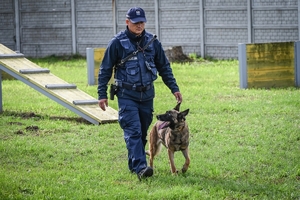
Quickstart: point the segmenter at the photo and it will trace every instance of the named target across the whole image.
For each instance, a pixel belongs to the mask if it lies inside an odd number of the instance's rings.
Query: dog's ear
[[[186,110],[181,112],[181,113],[183,116],[187,116],[189,112],[189,109]]]
[[[176,107],[173,109],[179,112],[180,108],[180,104],[182,103],[177,103]]]

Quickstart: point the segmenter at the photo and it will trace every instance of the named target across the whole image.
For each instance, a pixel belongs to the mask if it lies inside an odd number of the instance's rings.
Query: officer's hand
[[[177,101],[177,103],[181,103],[182,101],[182,96],[180,92],[175,92],[174,95]]]
[[[104,111],[105,111],[107,106],[108,106],[108,100],[106,99],[102,99],[98,101],[98,104],[100,108]]]

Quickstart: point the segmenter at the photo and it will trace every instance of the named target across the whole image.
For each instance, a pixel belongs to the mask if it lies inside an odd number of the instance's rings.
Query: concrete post
[[[298,0],[298,40],[300,40],[300,1]]]
[[[20,13],[19,8],[19,0],[15,0],[14,2],[15,6],[15,27],[16,25],[15,29],[16,33],[15,31],[16,37],[15,35],[16,39],[16,48],[15,46],[16,50],[15,51],[21,52],[20,41],[20,22],[19,11]]]
[[[75,7],[75,0],[71,0],[71,19],[72,35],[72,53],[75,54],[77,53],[76,43],[77,45],[76,37],[76,23],[75,18],[76,20],[75,14],[76,16]]]
[[[200,45],[201,57],[204,58],[205,56],[205,46],[204,31],[204,8],[203,1],[201,0],[199,2],[200,4],[199,5],[200,21],[199,19],[200,23]]]
[[[252,6],[251,2],[253,2],[249,0],[248,2],[247,0],[247,21],[248,37],[248,43],[252,43]]]
[[[238,44],[238,51],[239,69],[240,87],[242,89],[246,89],[247,87],[247,66],[246,49],[246,44],[240,44],[242,43]]]
[[[113,33],[114,35],[117,34],[117,25],[118,27],[117,22],[117,11],[116,11],[117,9],[116,4],[116,0],[112,0],[112,10],[113,24]]]
[[[158,37],[159,38],[160,38],[160,34],[159,21],[159,4],[158,0],[153,1],[155,2],[155,6],[154,4],[155,8],[155,30],[156,34]]]
[[[95,85],[94,72],[94,49],[92,48],[86,48],[86,53],[87,65],[88,85]]]

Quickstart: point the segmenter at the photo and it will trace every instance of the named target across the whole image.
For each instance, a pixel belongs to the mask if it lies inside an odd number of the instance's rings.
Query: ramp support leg
[[[0,68],[0,113],[4,112],[3,111],[2,102],[2,71]]]

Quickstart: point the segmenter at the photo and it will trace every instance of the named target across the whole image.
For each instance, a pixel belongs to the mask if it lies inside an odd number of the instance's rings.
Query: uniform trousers
[[[124,134],[124,138],[128,152],[128,167],[131,172],[139,173],[143,169],[147,167],[147,163],[145,151],[145,146],[147,142],[147,135],[148,129],[153,119],[153,99],[146,101],[135,101],[130,99],[118,98],[119,114],[119,119],[118,119],[120,126],[123,130]]]

